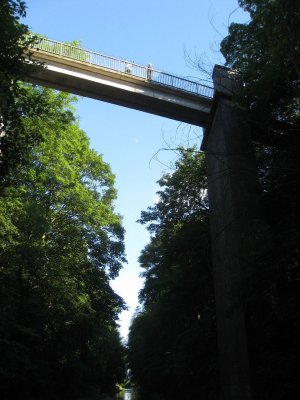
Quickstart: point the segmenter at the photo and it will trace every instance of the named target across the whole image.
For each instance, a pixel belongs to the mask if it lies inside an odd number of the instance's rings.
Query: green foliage
[[[109,284],[109,278],[116,276],[124,260],[123,230],[120,217],[113,212],[113,204],[116,194],[114,187],[114,177],[109,167],[100,156],[90,149],[87,137],[80,129],[74,115],[73,96],[20,84],[37,65],[25,63],[30,56],[28,49],[37,38],[29,35],[28,27],[18,20],[25,15],[25,1],[2,0],[0,4],[0,178],[1,191],[0,204],[0,375],[1,399],[6,400],[71,397],[75,398],[94,390],[98,393],[114,391],[116,382],[122,380],[124,369],[123,362],[124,350],[118,334],[116,321],[119,313],[124,307],[124,301],[113,292]],[[75,47],[77,54],[83,53]]]
[[[261,0],[247,1],[239,0],[240,6],[250,13],[251,21],[247,24],[231,24],[229,28],[229,35],[221,42],[221,50],[226,59],[227,65],[239,71],[245,84],[245,103],[248,110],[248,119],[255,122],[255,129],[261,134],[263,129],[273,130],[273,135],[276,129],[278,137],[283,129],[291,136],[290,125],[299,120],[300,113],[299,104],[299,67],[300,29],[299,25],[300,11],[299,1],[293,0],[282,1],[278,0]],[[268,135],[269,131],[265,131],[264,136]]]
[[[0,24],[1,28],[0,37],[0,137],[0,186],[5,185],[7,173],[15,166],[21,164],[25,164],[31,148],[34,144],[41,139],[37,131],[30,135],[27,133],[22,124],[22,115],[27,112],[27,107],[23,92],[16,80],[25,78],[33,68],[37,68],[35,63],[27,63],[23,61],[30,56],[27,50],[34,39],[28,37],[29,30],[27,26],[19,22],[20,17],[25,17],[25,2],[18,0],[2,0],[0,3]]]
[[[164,175],[159,183],[163,190],[159,191],[159,201],[155,206],[142,213],[141,223],[148,224],[149,231],[153,233],[150,244],[145,247],[139,259],[145,280],[144,286],[140,293],[140,300],[143,306],[134,319],[129,334],[129,359],[134,378],[146,391],[163,393],[167,398],[193,398],[201,396],[215,398],[217,387],[215,317],[210,250],[204,157],[193,149],[183,150],[173,173]]]
[[[300,2],[295,0],[240,0],[239,4],[250,14],[249,24],[231,24],[228,35],[220,45],[228,66],[237,69],[244,83],[244,90],[236,99],[243,117],[248,121],[252,130],[252,138],[256,151],[262,190],[261,199],[270,233],[266,241],[271,244],[259,261],[248,289],[250,295],[247,305],[247,318],[250,354],[255,398],[268,399],[281,399],[290,398],[300,393],[300,382],[297,373],[297,360],[300,356],[299,338],[300,276],[299,266],[300,242],[300,184],[299,180],[300,124],[299,92],[300,86]]]
[[[95,387],[103,392],[113,391],[115,383],[123,377],[123,350],[117,330],[116,321],[119,313],[124,307],[123,300],[114,293],[109,284],[109,277],[116,276],[124,260],[123,230],[120,217],[113,212],[113,204],[116,194],[114,187],[114,177],[109,167],[98,154],[89,147],[89,141],[72,114],[72,96],[47,89],[22,87],[29,104],[37,104],[40,98],[44,113],[31,111],[23,119],[23,126],[27,133],[37,130],[44,140],[35,146],[28,160],[27,169],[16,168],[9,178],[9,183],[1,196],[0,229],[0,296],[1,300],[0,319],[0,385],[4,399],[26,399],[34,395],[41,398],[57,393],[61,396],[75,396]]]
[[[34,48],[43,51],[47,52],[64,57],[71,58],[80,61],[85,62],[89,62],[90,56],[88,51],[84,50],[83,46],[81,41],[75,40],[69,42],[67,41],[63,43],[54,41],[50,39],[45,35],[37,34],[30,34],[34,38]]]

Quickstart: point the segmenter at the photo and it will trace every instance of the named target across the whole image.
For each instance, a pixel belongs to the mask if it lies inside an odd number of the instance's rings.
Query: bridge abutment
[[[247,124],[239,118],[231,100],[233,92],[238,89],[239,83],[232,71],[216,65],[213,75],[215,94],[210,119],[210,123],[205,132],[202,148],[206,155],[208,182],[208,191],[210,207],[210,219],[215,289],[220,371],[223,395],[222,400],[248,400],[252,398],[251,391],[244,309],[245,295],[244,287],[247,279],[253,271],[254,254],[261,223],[261,216],[259,202],[257,172],[254,154]]]

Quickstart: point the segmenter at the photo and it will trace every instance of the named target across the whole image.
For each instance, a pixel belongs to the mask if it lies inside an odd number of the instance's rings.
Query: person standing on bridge
[[[148,63],[147,68],[147,80],[152,80],[153,70],[152,64],[150,63]]]

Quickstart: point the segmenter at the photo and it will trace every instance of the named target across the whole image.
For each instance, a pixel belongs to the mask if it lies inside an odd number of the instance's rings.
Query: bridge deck
[[[170,74],[158,71],[146,66],[139,65],[125,60],[118,59],[52,40],[41,38],[31,50],[32,58],[44,63],[44,68],[37,71],[29,78],[31,82],[80,95],[147,112],[177,120],[205,127],[207,123],[212,101],[213,89],[207,86]]]

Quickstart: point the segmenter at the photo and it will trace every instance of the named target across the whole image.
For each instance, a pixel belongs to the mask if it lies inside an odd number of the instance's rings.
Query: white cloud
[[[126,340],[128,335],[129,327],[131,319],[133,315],[138,304],[138,293],[143,285],[143,279],[138,277],[130,276],[121,276],[110,282],[110,284],[114,291],[120,295],[126,302],[130,310],[124,311],[120,314],[119,324],[120,322],[120,329],[119,329],[121,336]]]

